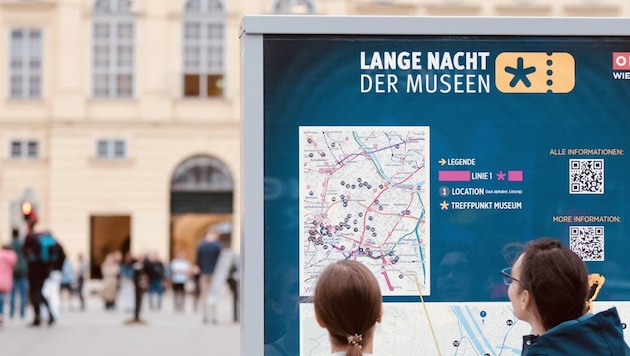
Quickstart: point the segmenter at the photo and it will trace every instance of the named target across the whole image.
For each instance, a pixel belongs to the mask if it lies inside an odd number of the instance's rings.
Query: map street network
[[[517,319],[509,302],[480,303],[427,303],[426,309],[419,303],[384,303],[382,323],[377,324],[374,336],[374,355],[433,355],[456,356],[520,356],[522,348],[522,336],[531,333],[531,326],[527,323]],[[331,348],[327,331],[318,324],[315,317],[312,303],[301,303],[301,346],[300,355],[309,356],[329,356]],[[592,313],[596,313],[617,306],[622,322],[628,318],[630,302],[599,302],[595,301]],[[626,340],[630,333],[629,328],[623,328]]]
[[[344,259],[358,260],[372,270],[380,284],[383,295],[430,295],[429,249],[429,150],[430,144],[428,127],[369,127],[336,127],[300,127],[300,212],[302,226],[300,262],[301,274],[301,295],[311,295],[316,278],[329,263]]]

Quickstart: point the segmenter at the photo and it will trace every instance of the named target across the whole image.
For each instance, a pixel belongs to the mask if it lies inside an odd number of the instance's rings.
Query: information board
[[[243,19],[244,207],[244,352],[264,349],[264,355],[330,355],[327,331],[317,326],[309,300],[318,275],[329,263],[342,259],[360,260],[373,271],[382,287],[385,314],[375,336],[375,355],[520,355],[521,339],[530,326],[514,317],[499,270],[510,266],[526,241],[545,236],[558,238],[585,260],[590,272],[603,274],[606,280],[594,308],[616,305],[624,322],[630,319],[630,271],[626,264],[630,250],[628,231],[630,188],[630,27],[629,19],[443,18],[290,17],[256,16]]]

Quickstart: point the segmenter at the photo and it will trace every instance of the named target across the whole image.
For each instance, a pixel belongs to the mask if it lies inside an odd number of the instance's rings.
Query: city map
[[[302,228],[300,257],[301,279],[301,295],[311,296],[314,284],[321,271],[332,262],[344,259],[358,260],[372,270],[380,283],[383,295],[430,295],[429,247],[429,127],[372,127],[348,128],[336,127],[300,127],[300,212]]]
[[[461,356],[520,356],[522,347],[522,336],[531,333],[531,328],[529,324],[516,318],[509,302],[476,303],[439,303],[417,303],[384,303],[382,323],[377,324],[374,336],[374,355],[428,355]],[[319,326],[315,318],[312,303],[302,303],[300,307],[301,319],[301,346],[300,355],[311,356],[330,356],[330,343],[327,330]],[[622,322],[628,319],[628,302],[596,302],[593,312],[596,313],[614,306],[618,307]],[[624,332],[626,339],[630,336],[624,322]]]
[[[428,304],[426,313],[421,303],[384,303],[383,322],[377,325],[374,337],[374,353],[381,355],[438,355],[479,356],[516,356],[521,354],[522,336],[529,333],[529,325],[515,317],[508,303],[461,304],[433,303]],[[302,348],[300,355],[330,355],[330,343],[326,329],[320,328],[315,319],[312,304],[301,304],[302,336]]]

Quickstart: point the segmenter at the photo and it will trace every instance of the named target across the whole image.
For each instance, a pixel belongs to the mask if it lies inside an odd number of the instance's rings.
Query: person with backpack
[[[65,254],[60,246],[48,232],[40,233],[35,232],[34,228],[39,219],[35,211],[29,205],[27,209],[23,207],[24,218],[27,225],[27,233],[23,247],[23,252],[27,261],[27,277],[29,285],[29,297],[33,308],[34,318],[30,326],[40,326],[41,322],[40,312],[41,304],[45,307],[49,314],[48,321],[49,326],[55,324],[55,316],[48,301],[44,296],[42,292],[44,283],[49,276],[52,269],[60,269],[65,259]]]

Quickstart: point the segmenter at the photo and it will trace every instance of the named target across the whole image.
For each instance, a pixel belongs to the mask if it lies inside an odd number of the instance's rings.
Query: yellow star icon
[[[445,201],[444,201],[440,203],[441,209],[444,210],[448,210],[449,205],[450,204]]]

